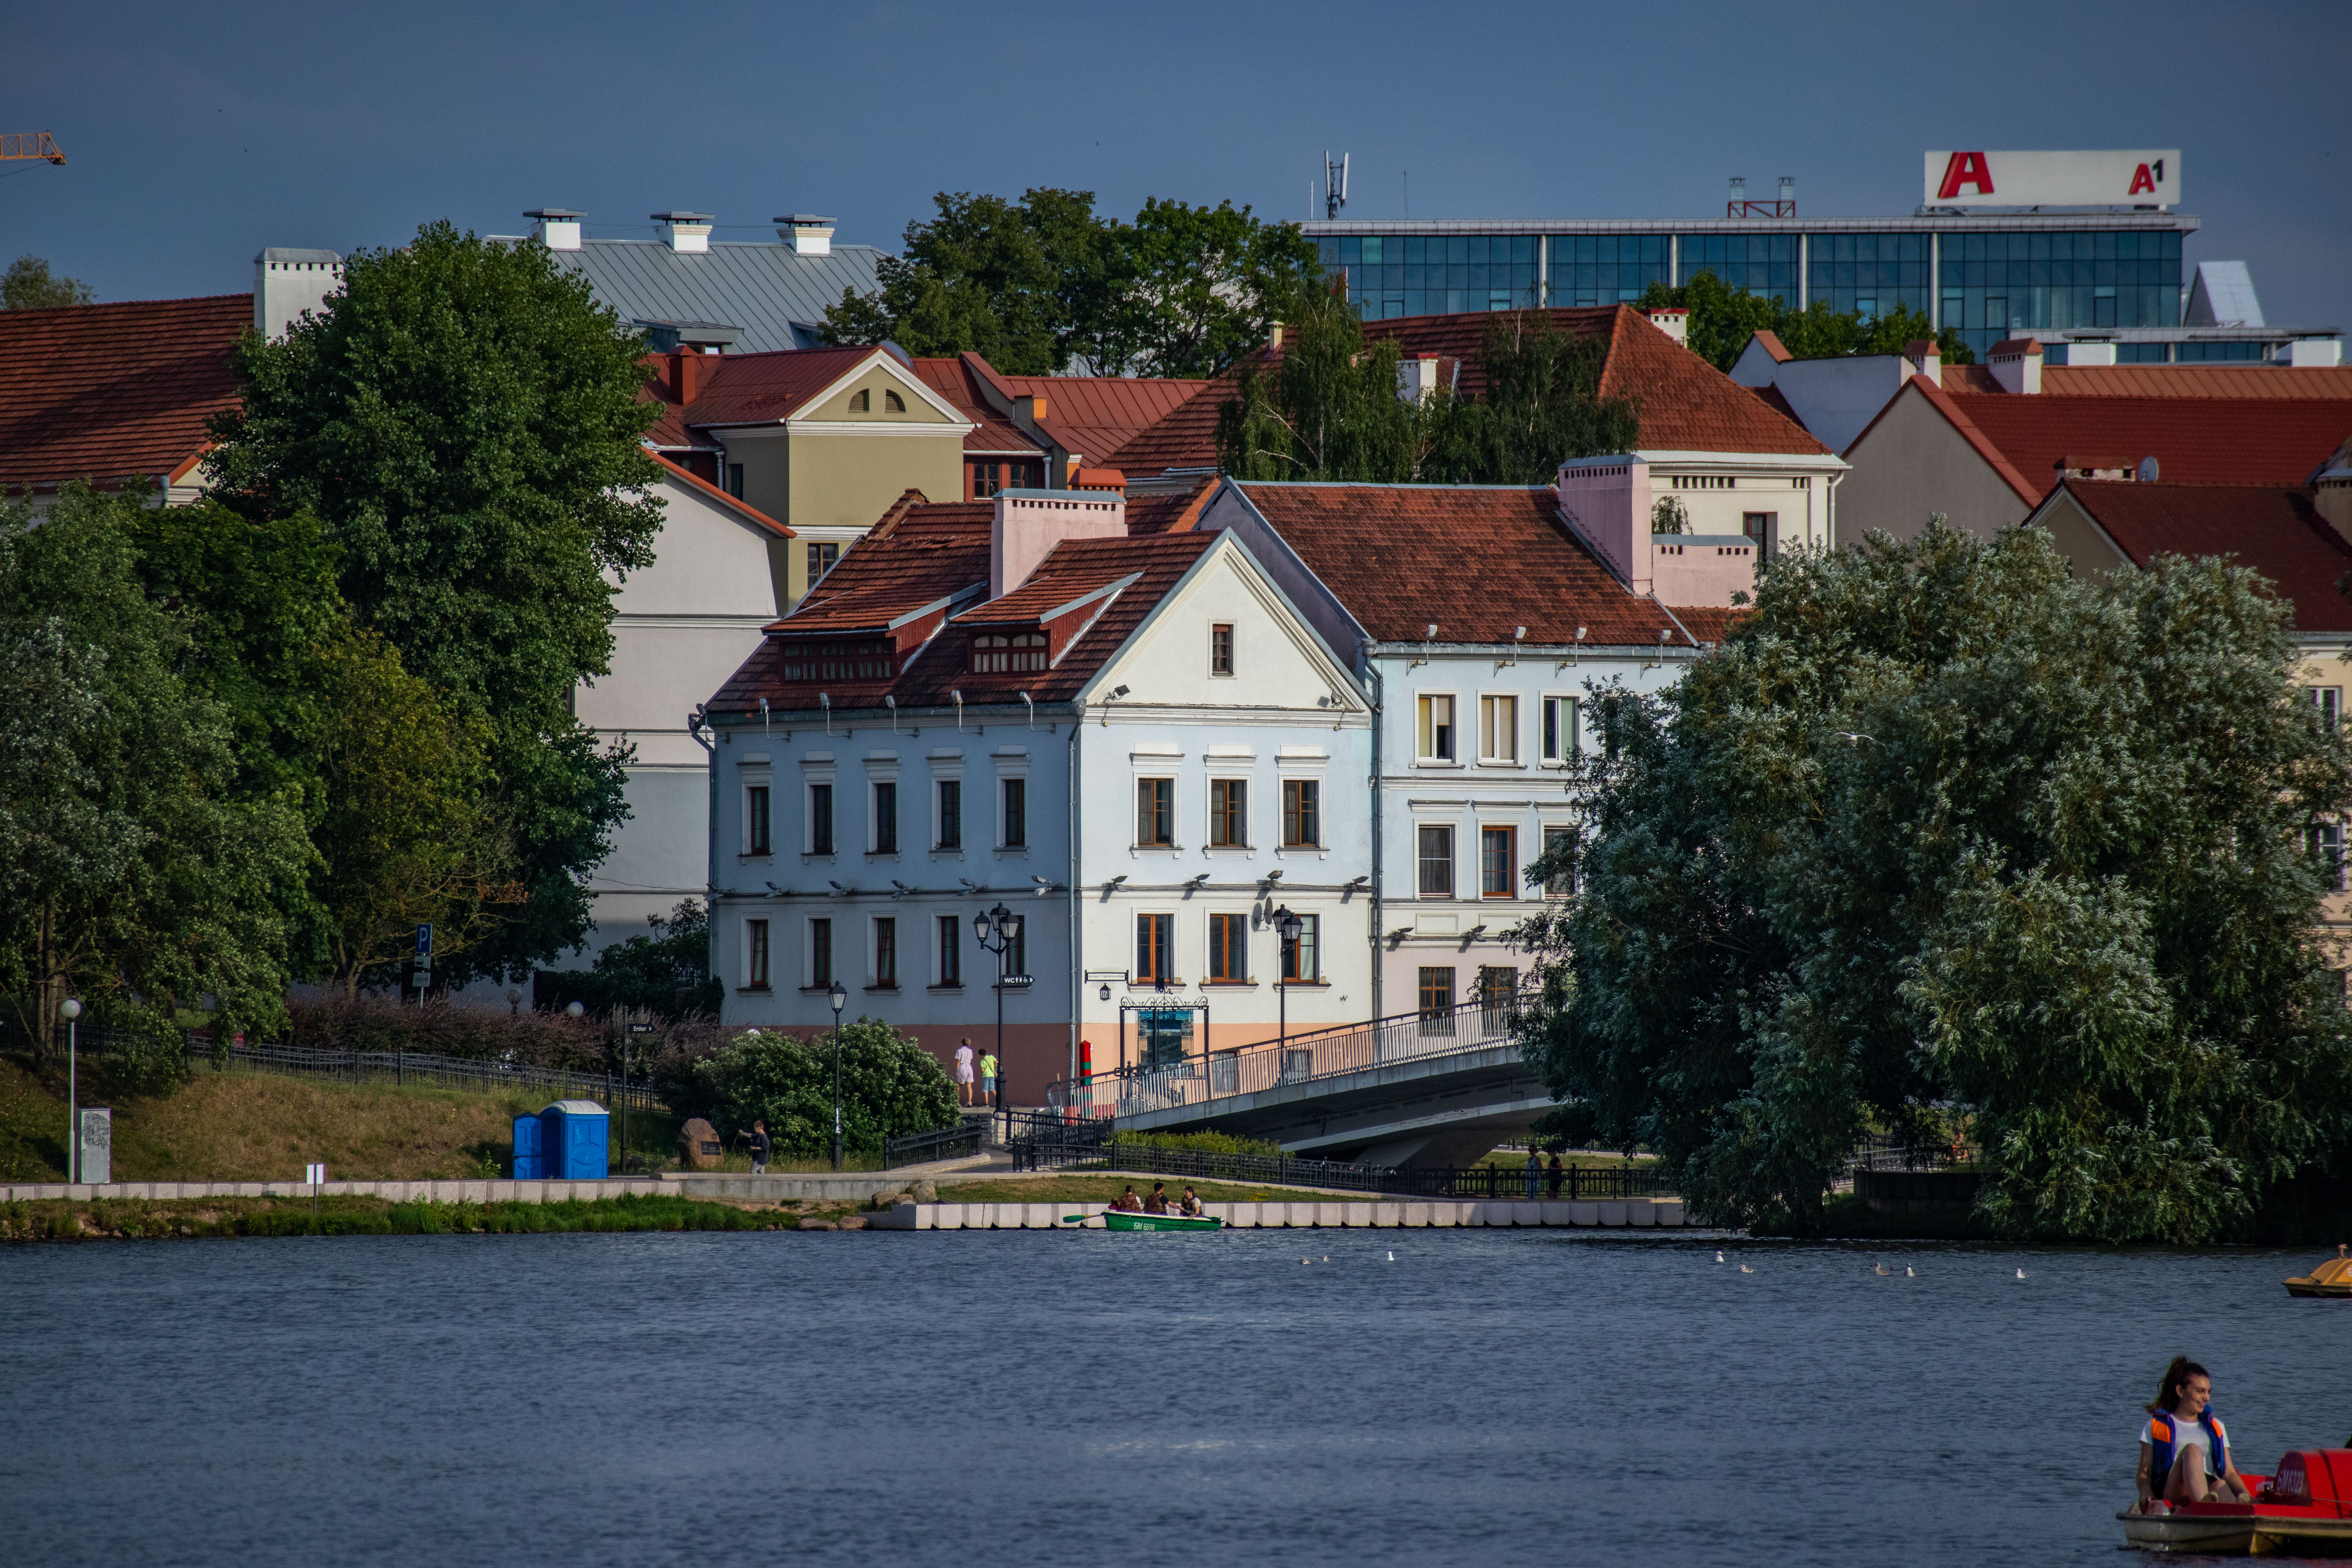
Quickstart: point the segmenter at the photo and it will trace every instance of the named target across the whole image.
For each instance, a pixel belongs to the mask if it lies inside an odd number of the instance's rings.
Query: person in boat
[[[1197,1217],[1202,1215],[1202,1206],[1192,1187],[1189,1184],[1184,1188],[1182,1195],[1177,1205],[1176,1212],[1181,1215]]]
[[[1122,1194],[1112,1205],[1113,1209],[1122,1212],[1141,1212],[1143,1207],[1142,1202],[1131,1184],[1127,1185]]]
[[[2187,1502],[2242,1502],[2252,1500],[2251,1489],[2233,1466],[2224,1426],[2210,1407],[2211,1382],[2208,1370],[2184,1356],[2174,1358],[2166,1370],[2157,1400],[2145,1407],[2149,1416],[2142,1430],[2136,1482],[2141,1513],[2166,1511],[2172,1506]]]
[[[1155,1183],[1152,1192],[1143,1204],[1143,1213],[1164,1215],[1169,1212],[1169,1202],[1165,1190],[1164,1183]]]

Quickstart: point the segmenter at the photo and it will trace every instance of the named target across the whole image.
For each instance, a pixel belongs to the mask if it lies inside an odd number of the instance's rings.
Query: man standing
[[[969,1037],[963,1037],[955,1053],[955,1077],[960,1104],[969,1108],[972,1103],[974,1051]]]
[[[992,1052],[983,1053],[980,1059],[980,1069],[982,1101],[995,1110],[1003,1110],[1002,1095],[999,1089],[999,1058]]]
[[[772,1140],[764,1126],[764,1121],[755,1119],[751,1139],[751,1174],[764,1174],[772,1149]]]

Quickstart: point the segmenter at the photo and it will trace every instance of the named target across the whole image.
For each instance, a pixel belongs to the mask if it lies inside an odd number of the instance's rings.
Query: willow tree
[[[1278,358],[1244,360],[1234,373],[1232,394],[1220,406],[1217,437],[1220,467],[1227,474],[1248,479],[1402,482],[1415,479],[1428,447],[1423,408],[1399,396],[1399,351],[1391,342],[1367,342],[1342,281],[1316,280],[1297,291]]]
[[[2336,876],[2321,830],[2352,798],[2352,753],[2294,684],[2287,611],[2258,575],[2210,560],[2174,560],[2079,583],[2041,531],[2015,529],[1984,542],[1937,523],[1918,539],[1776,561],[1744,622],[1663,698],[1600,690],[1590,708],[1601,743],[1581,778],[1588,814],[1577,900],[1524,930],[1544,983],[1527,1045],[1581,1132],[1659,1152],[1701,1211],[1727,1222],[1785,1212],[1801,1230],[1820,1225],[1826,1185],[1864,1131],[1974,1135],[1988,1166],[1979,1208],[2008,1235],[2192,1242],[2240,1231],[2272,1185],[2345,1158],[2352,1101],[2352,1037],[2334,957],[2317,936],[2322,892]]]

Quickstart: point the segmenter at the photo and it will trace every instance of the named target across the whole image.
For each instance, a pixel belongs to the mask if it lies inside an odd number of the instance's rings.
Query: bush
[[[748,1131],[755,1119],[764,1119],[778,1152],[810,1158],[830,1152],[834,1090],[833,1040],[830,1033],[805,1039],[754,1029],[705,1054],[676,1053],[656,1068],[656,1083],[673,1111],[682,1118],[703,1115],[725,1139]],[[842,1028],[840,1076],[845,1146],[849,1152],[879,1156],[886,1139],[955,1125],[960,1112],[946,1070],[930,1054],[879,1020],[863,1017]]]
[[[1123,1132],[1115,1134],[1114,1143],[1171,1150],[1222,1153],[1280,1156],[1283,1152],[1278,1143],[1269,1141],[1236,1138],[1215,1131],[1188,1133],[1149,1133]]]
[[[668,916],[648,917],[653,935],[630,937],[600,952],[589,971],[539,971],[534,976],[533,1006],[556,1012],[576,998],[593,1014],[628,1008],[674,1019],[718,1016],[723,997],[723,984],[709,972],[709,931],[707,906],[691,898],[677,904]]]
[[[521,1065],[596,1071],[608,1066],[614,1036],[608,1022],[593,1012],[576,1020],[562,1013],[457,1005],[445,997],[431,997],[423,1005],[403,1004],[380,994],[363,994],[355,1000],[340,995],[289,1003],[293,1026],[285,1043],[309,1047],[373,1052],[406,1052],[509,1061]],[[707,1021],[664,1025],[654,1036],[641,1037],[631,1045],[632,1079],[656,1068],[662,1058],[709,1050],[719,1039],[718,1026]]]

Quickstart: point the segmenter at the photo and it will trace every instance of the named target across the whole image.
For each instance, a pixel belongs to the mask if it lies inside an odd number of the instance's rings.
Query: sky
[[[51,131],[68,163],[0,163],[0,259],[36,253],[110,300],[248,291],[261,247],[382,247],[441,217],[485,234],[523,233],[530,206],[583,209],[591,236],[652,237],[651,212],[677,207],[717,214],[719,238],[772,238],[774,214],[814,210],[838,218],[838,239],[893,248],[939,191],[1093,190],[1101,209],[1128,216],[1148,197],[1248,203],[1264,217],[1303,218],[1324,150],[1352,155],[1350,217],[1435,219],[1677,217],[1719,215],[1731,174],[1761,197],[1793,174],[1801,216],[1901,216],[1916,208],[1926,149],[2181,148],[2183,207],[2202,218],[2186,259],[2245,259],[2272,324],[2352,326],[2351,5],[2255,4],[1618,5],[1197,3],[1129,6],[1008,1],[988,8],[897,0],[671,7],[600,4],[77,4],[0,12],[0,131]]]

